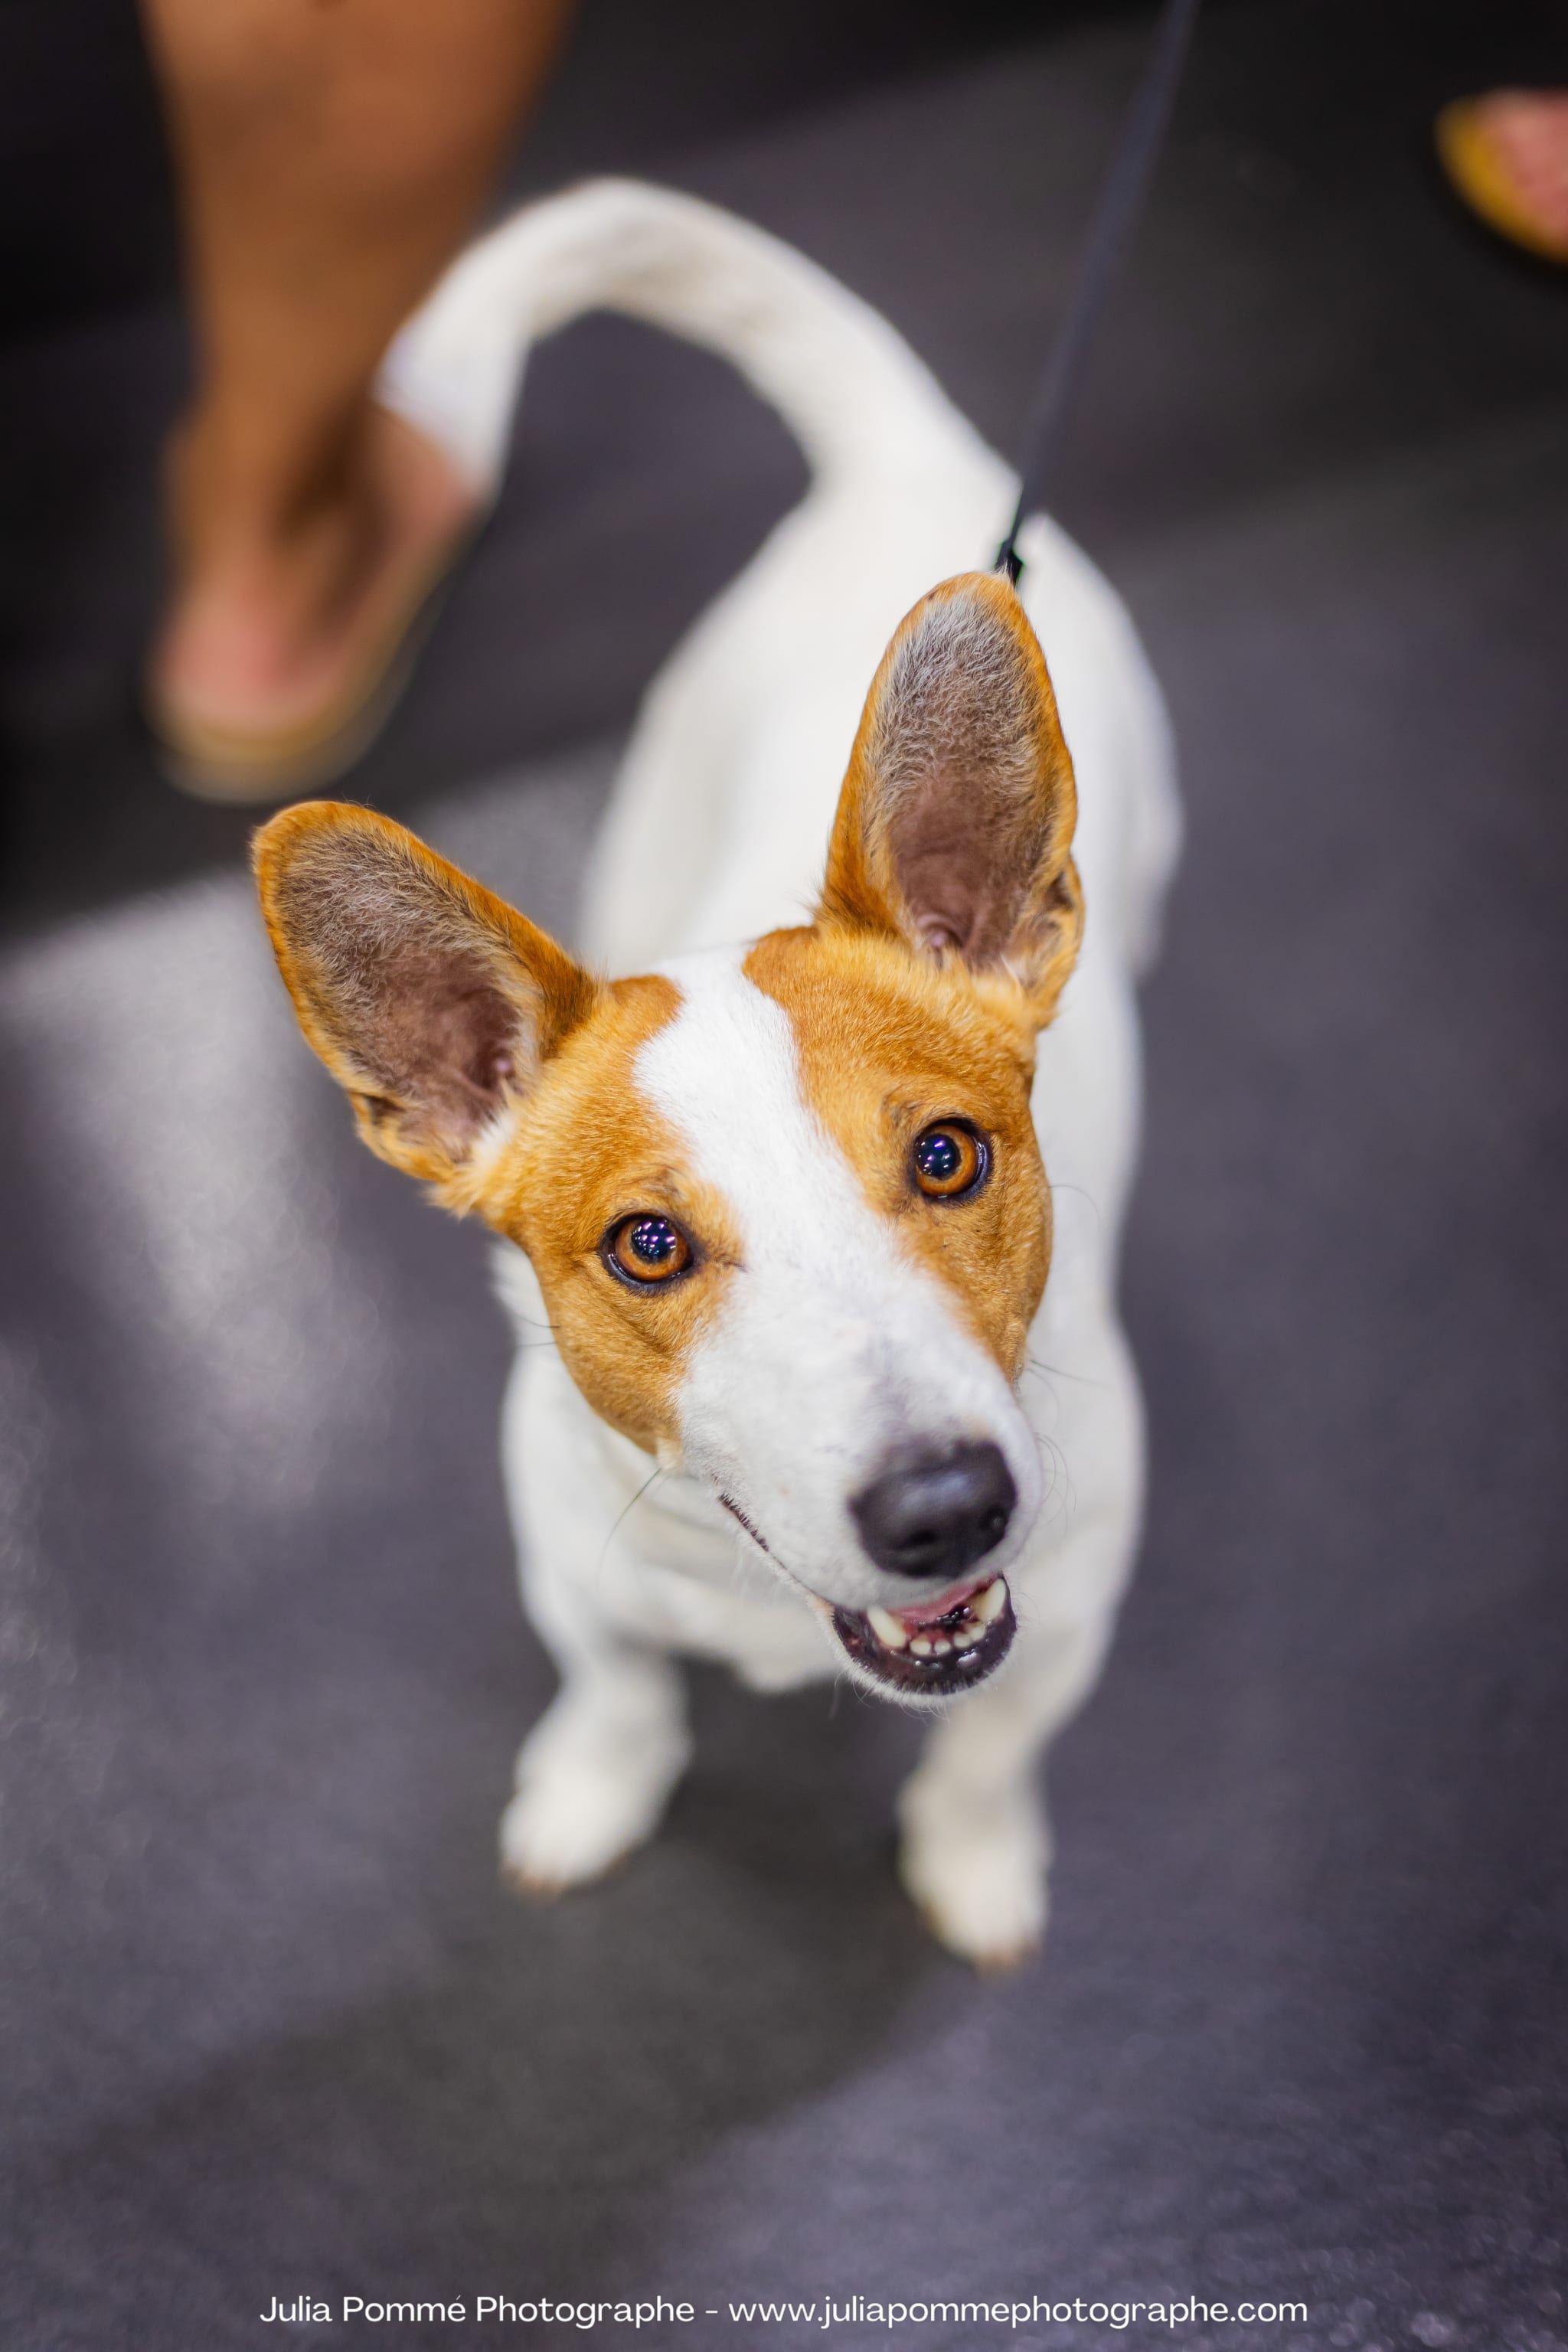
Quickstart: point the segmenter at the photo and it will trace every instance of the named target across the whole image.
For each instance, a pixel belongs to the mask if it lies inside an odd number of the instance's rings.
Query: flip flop
[[[1560,264],[1568,263],[1568,231],[1542,215],[1533,191],[1519,172],[1515,159],[1497,135],[1496,110],[1500,103],[1531,104],[1542,94],[1500,89],[1482,98],[1457,100],[1443,108],[1435,123],[1436,148],[1447,178],[1463,201],[1494,231],[1540,257]]]
[[[490,518],[503,478],[521,359],[516,333],[503,331],[476,353],[471,311],[462,321],[467,332],[450,332],[447,279],[405,327],[385,354],[372,396],[437,445],[475,494],[470,522],[415,575],[342,687],[326,704],[284,729],[260,733],[225,727],[185,710],[148,684],[142,708],[159,765],[169,781],[196,798],[241,805],[310,793],[335,782],[362,757],[389,719],[436,623],[451,577]],[[450,277],[464,276],[460,261]]]

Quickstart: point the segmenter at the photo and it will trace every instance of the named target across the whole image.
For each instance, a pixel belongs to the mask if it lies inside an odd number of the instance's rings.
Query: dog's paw
[[[602,1877],[652,1835],[689,1757],[689,1742],[669,1733],[628,1746],[624,1738],[599,1739],[581,1718],[556,1725],[548,1716],[520,1755],[517,1792],[503,1813],[499,1835],[502,1874],[513,1885],[533,1896],[550,1897]]]
[[[1044,1937],[1047,1916],[1048,1838],[1043,1811],[1032,1791],[983,1801],[915,1775],[900,1796],[900,1873],[903,1885],[938,1941],[984,1972],[1000,1972],[1017,1967],[1039,1948]]]
[[[500,1826],[501,1874],[514,1888],[537,1899],[549,1899],[605,1876],[651,1834],[655,1821],[627,1819],[625,1808],[578,1801],[563,1805],[554,1794],[535,1787],[519,1790],[506,1808]]]

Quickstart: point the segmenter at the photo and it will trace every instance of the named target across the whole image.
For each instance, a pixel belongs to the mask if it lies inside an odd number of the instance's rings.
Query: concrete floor
[[[1568,541],[1568,295],[1458,216],[1425,160],[1431,104],[1478,81],[1549,72],[1552,12],[1279,0],[1207,16],[1171,151],[1083,405],[1061,509],[1130,598],[1173,704],[1192,826],[1165,960],[1149,994],[1149,1138],[1125,1286],[1153,1429],[1151,1534],[1109,1675],[1052,1769],[1059,1849],[1050,1945],[1037,1969],[979,1985],[927,1944],[891,1881],[888,1810],[912,1735],[892,1714],[815,1695],[767,1704],[697,1675],[698,1760],[660,1843],[599,1894],[533,1911],[497,1888],[492,1838],[513,1747],[550,1685],[512,1598],[493,1440],[506,1349],[479,1236],[441,1221],[359,1150],[279,997],[239,866],[243,821],[181,803],[153,778],[125,714],[158,572],[150,462],[182,377],[178,320],[155,300],[38,321],[5,370],[29,456],[15,468],[14,639],[3,682],[12,790],[0,1025],[10,1110],[0,1357],[0,2031],[5,2032],[0,2342],[21,2352],[199,2352],[353,2332],[261,2326],[273,2296],[879,2296],[1300,2300],[1289,2327],[929,2325],[900,2341],[1557,2350],[1564,2319],[1564,1361],[1563,660]],[[795,492],[794,454],[720,369],[627,326],[587,323],[540,358],[510,486],[395,726],[354,783],[563,929],[617,735],[657,656]],[[1138,20],[1101,22],[694,134],[663,172],[784,230],[888,309],[989,433],[1012,437],[1137,46]],[[642,2344],[804,2343],[823,2330],[700,2322]],[[398,2348],[522,2340],[429,2323],[374,2331]],[[574,167],[570,84],[537,167]]]

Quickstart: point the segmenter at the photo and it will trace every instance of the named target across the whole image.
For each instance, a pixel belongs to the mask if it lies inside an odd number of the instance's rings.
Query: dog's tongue
[[[989,1576],[967,1580],[950,1589],[941,1596],[892,1612],[912,1633],[935,1623],[962,1609],[976,1592],[992,1580]]]

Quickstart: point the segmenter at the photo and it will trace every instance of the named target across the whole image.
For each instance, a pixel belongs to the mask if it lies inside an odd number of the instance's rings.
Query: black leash
[[[1040,386],[1025,438],[1019,499],[1008,531],[996,555],[995,565],[1016,585],[1023,568],[1015,542],[1026,519],[1044,509],[1073,394],[1108,292],[1161,150],[1197,13],[1200,0],[1166,0],[1150,60],[1129,110],[1104,181],[1062,323]]]

